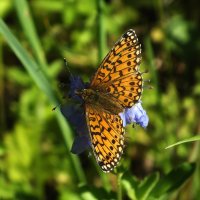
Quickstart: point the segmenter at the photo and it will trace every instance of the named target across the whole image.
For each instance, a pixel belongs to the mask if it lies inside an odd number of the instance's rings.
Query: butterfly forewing
[[[124,130],[121,118],[117,115],[111,114],[102,110],[101,108],[95,108],[94,106],[90,105],[85,105],[86,113],[87,124],[88,126],[91,138],[93,152],[99,165],[102,169],[105,172],[109,172],[115,168],[120,159],[123,152],[124,142]]]
[[[110,93],[112,97],[115,97],[118,103],[119,103],[124,106],[122,107],[128,108],[132,107],[135,103],[137,103],[140,98],[142,91],[141,87],[142,85],[142,78],[140,74],[138,73],[134,73],[134,74],[123,76],[123,78],[119,78],[111,84],[106,87],[106,91]]]
[[[141,60],[141,46],[138,42],[138,40],[134,30],[130,29],[130,30],[126,32],[114,46],[103,61],[97,71],[93,79],[91,80],[90,87],[108,93],[125,108],[133,106],[140,98],[142,91],[142,77],[139,71],[138,71]]]

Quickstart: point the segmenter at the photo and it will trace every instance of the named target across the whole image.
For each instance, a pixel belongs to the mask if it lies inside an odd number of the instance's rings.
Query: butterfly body
[[[80,96],[81,96],[84,102],[85,114],[93,151],[99,165],[104,172],[109,172],[117,166],[123,152],[124,146],[124,137],[125,131],[123,126],[123,122],[119,114],[119,113],[124,111],[125,108],[130,108],[141,99],[142,87],[142,77],[139,71],[139,67],[141,60],[141,46],[138,42],[138,40],[134,30],[130,29],[124,34],[121,37],[104,59],[97,70],[87,89],[83,89],[75,93]]]
[[[97,108],[99,108],[105,111],[106,112],[113,114],[118,114],[124,110],[123,106],[113,99],[111,95],[109,93],[105,93],[101,91],[93,89],[84,89],[76,92],[84,100],[85,104],[87,104]]]

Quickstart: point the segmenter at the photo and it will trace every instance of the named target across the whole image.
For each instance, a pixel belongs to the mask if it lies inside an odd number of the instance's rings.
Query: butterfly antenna
[[[71,72],[70,71],[69,67],[68,66],[66,58],[62,59],[64,60],[64,63],[67,70],[70,76],[70,78],[74,79],[72,78],[74,78]]]

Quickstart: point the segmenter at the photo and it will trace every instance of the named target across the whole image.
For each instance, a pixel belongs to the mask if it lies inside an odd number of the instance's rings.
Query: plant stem
[[[48,76],[48,68],[47,63],[40,39],[37,33],[36,27],[33,20],[31,11],[30,10],[27,0],[14,0],[14,6],[16,10],[17,15],[20,23],[23,29],[24,33],[29,41],[30,44],[34,53],[36,59],[40,66],[40,69],[43,70]]]
[[[117,175],[117,200],[122,200],[122,192],[121,181],[122,173],[118,172]]]
[[[98,41],[98,62],[100,63],[103,58],[106,47],[106,35],[104,23],[103,6],[103,0],[96,0],[97,6],[97,23],[98,21],[97,25]]]

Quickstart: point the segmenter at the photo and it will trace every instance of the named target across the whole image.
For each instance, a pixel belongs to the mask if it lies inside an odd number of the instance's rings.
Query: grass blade
[[[31,14],[29,7],[26,0],[15,0],[14,3],[19,20],[25,33],[34,52],[36,58],[42,69],[43,70],[47,73],[47,63],[46,61],[44,52],[38,36],[33,20]]]
[[[58,100],[56,96],[55,96],[49,81],[47,77],[36,62],[33,60],[15,37],[11,32],[7,26],[1,18],[0,21],[0,33],[3,35],[7,42],[10,47],[22,63],[25,68],[28,72],[30,76],[34,80],[36,84],[47,96],[51,102],[52,103],[57,105],[58,104]],[[64,117],[62,116],[60,112],[55,112],[59,124],[67,147],[69,150],[72,143],[72,134],[69,127],[65,121]],[[69,154],[69,155],[74,167],[73,168],[75,171],[79,180],[79,182],[84,183],[85,181],[85,177],[81,167],[79,159],[75,156],[71,154]]]
[[[200,140],[200,136],[196,136],[183,140],[180,141],[171,145],[168,146],[164,149],[169,149],[170,148],[184,143],[198,141]]]

